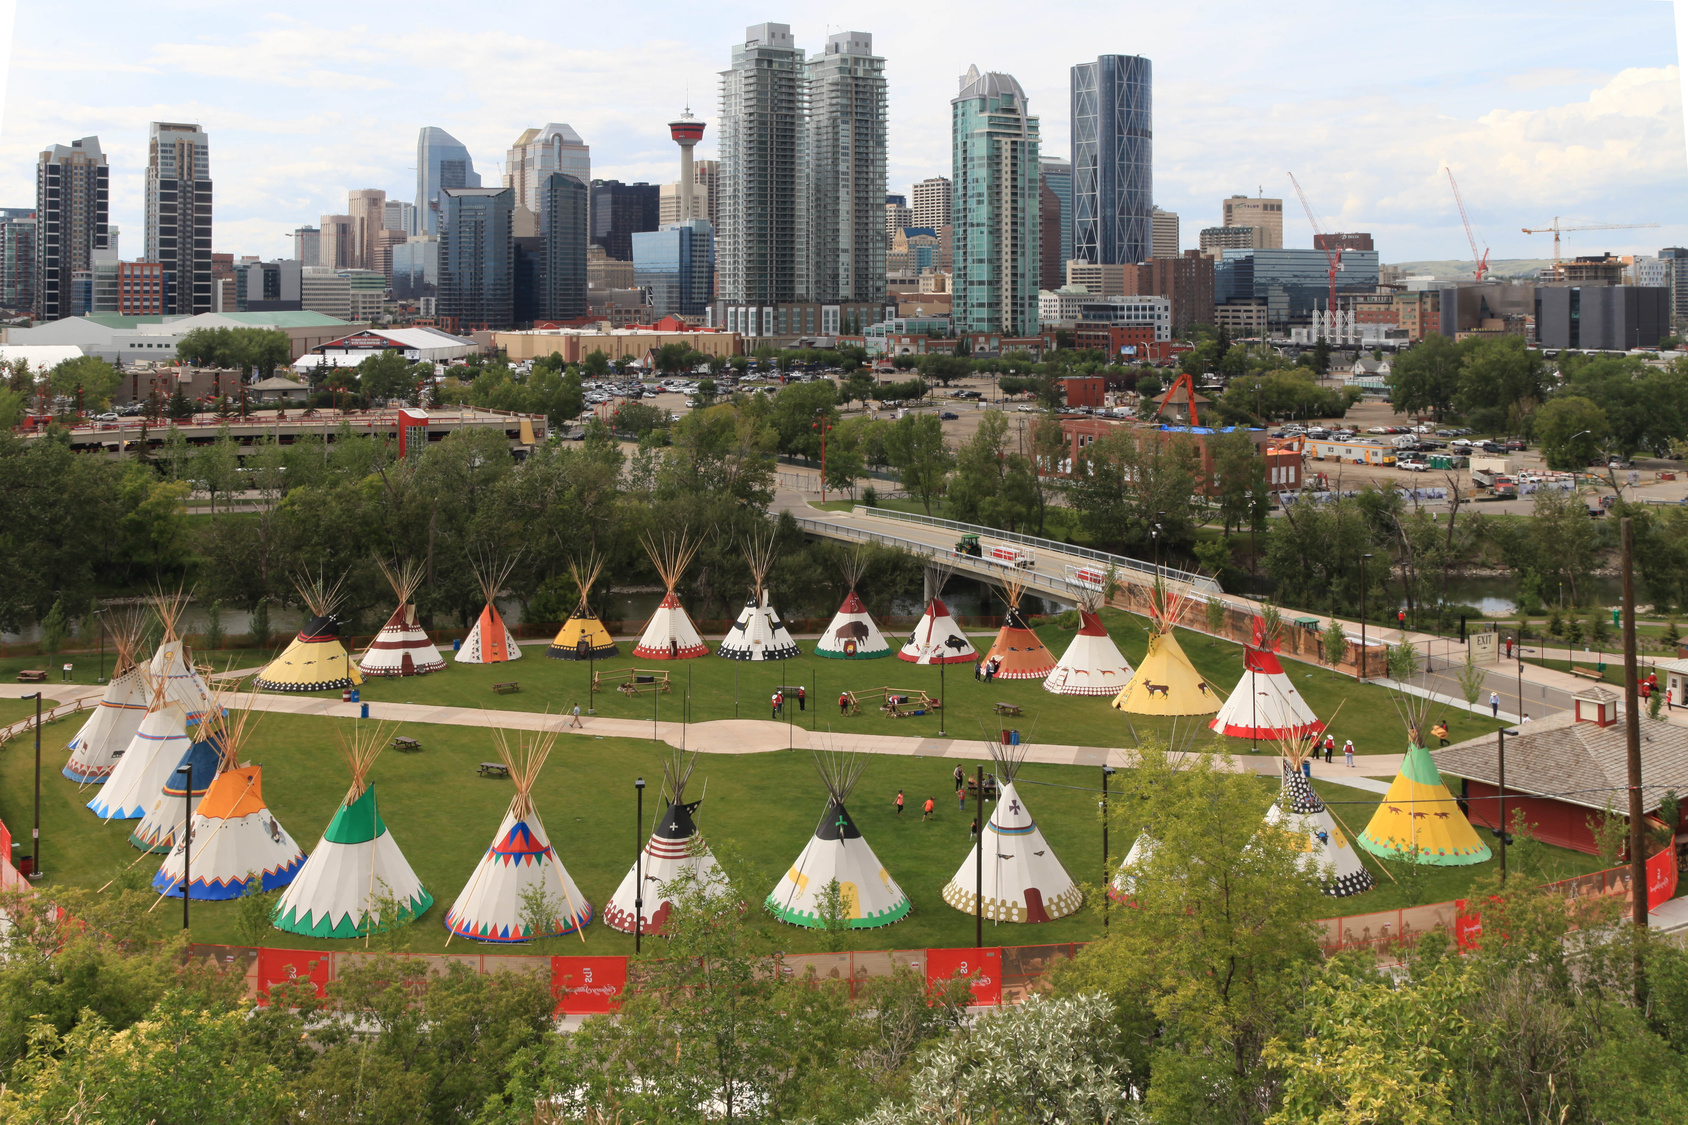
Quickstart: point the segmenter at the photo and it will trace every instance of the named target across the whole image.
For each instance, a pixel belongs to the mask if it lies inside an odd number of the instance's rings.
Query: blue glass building
[[[714,244],[712,227],[707,220],[698,219],[682,223],[668,224],[658,231],[632,233],[635,287],[650,290],[654,314],[658,317],[669,315],[700,317],[704,315],[713,296]]]
[[[468,149],[448,133],[436,127],[423,127],[419,133],[416,168],[417,176],[416,220],[423,234],[438,234],[441,204],[440,193],[446,188],[477,188],[481,186],[481,177],[475,172]]]
[[[449,324],[448,330],[465,333],[477,329],[506,329],[513,325],[515,280],[513,236],[514,189],[480,188],[445,188],[440,195],[438,315]]]
[[[1266,301],[1268,327],[1280,332],[1293,325],[1310,326],[1314,310],[1324,310],[1329,298],[1329,263],[1324,251],[1313,249],[1277,248],[1224,249],[1222,258],[1215,266],[1215,304],[1262,298]],[[1345,251],[1342,255],[1342,268],[1337,275],[1337,293],[1339,301],[1343,295],[1375,292],[1379,276],[1379,256],[1377,251]]]
[[[1140,56],[1106,55],[1071,68],[1071,139],[1072,259],[1099,264],[1136,264],[1149,260],[1153,251],[1152,226],[1153,194],[1152,157],[1152,64]]]

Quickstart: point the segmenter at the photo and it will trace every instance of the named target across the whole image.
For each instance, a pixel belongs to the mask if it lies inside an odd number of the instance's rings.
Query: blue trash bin
[[[1020,744],[1020,732],[1017,730],[1010,730],[1010,745],[1017,746]]]
[[[454,639],[452,643],[452,649],[454,653],[461,649],[462,643],[461,639]]]
[[[360,717],[364,719],[369,719],[369,704],[361,704],[360,711]]]
[[[1310,780],[1311,776],[1311,761],[1308,759],[1303,759],[1302,764],[1302,771],[1306,779]]]
[[[361,690],[358,688],[352,688],[350,694],[350,701],[354,703],[360,703]]]

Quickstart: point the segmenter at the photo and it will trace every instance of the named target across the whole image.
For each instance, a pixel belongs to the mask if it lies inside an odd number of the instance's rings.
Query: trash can
[[[352,691],[350,688],[342,689],[342,702],[352,702]]]
[[[358,703],[361,701],[361,692],[359,688],[352,688],[350,691],[350,695],[349,702]]]
[[[1010,737],[1009,744],[1017,747],[1020,743],[1020,732],[1016,729],[1009,732]]]
[[[1308,759],[1303,759],[1302,764],[1302,771],[1306,779],[1310,780],[1311,776],[1311,761]]]
[[[369,719],[369,705],[365,703],[360,706],[360,717],[364,719]]]
[[[460,651],[462,644],[462,639],[454,639],[452,643],[452,648],[453,652]]]
[[[1000,729],[1000,739],[1001,745],[1009,745],[1010,743],[1011,731],[1007,729]]]

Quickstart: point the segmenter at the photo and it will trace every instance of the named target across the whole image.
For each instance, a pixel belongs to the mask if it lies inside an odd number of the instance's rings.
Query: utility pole
[[[34,816],[30,880],[38,880],[42,877],[40,817],[41,795],[41,720],[42,692],[38,690],[33,696],[26,696],[22,698],[34,698],[36,705],[36,711],[34,729]]]
[[[1624,713],[1627,750],[1629,837],[1633,920],[1636,927],[1645,928],[1648,924],[1647,882],[1644,849],[1644,817],[1638,698],[1638,677],[1634,610],[1633,531],[1631,518],[1626,516],[1621,520],[1621,544],[1623,613],[1622,617],[1625,677]],[[1638,967],[1636,982],[1636,993],[1643,991]]]
[[[976,948],[983,948],[982,929],[983,914],[982,905],[982,871],[986,824],[983,812],[984,789],[983,782],[983,768],[981,763],[977,768],[976,787],[976,817],[977,829],[975,854],[976,862],[975,914],[976,918]]]
[[[635,922],[635,954],[641,951],[643,890],[643,871],[642,862],[645,843],[642,833],[642,799],[646,782],[641,776],[635,779],[636,797],[636,827],[635,840],[638,849],[636,853]]]

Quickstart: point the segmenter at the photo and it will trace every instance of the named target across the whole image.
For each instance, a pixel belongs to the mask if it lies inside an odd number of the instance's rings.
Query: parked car
[[[1421,472],[1428,471],[1429,467],[1427,463],[1420,461],[1403,460],[1397,462],[1397,468],[1411,472]]]
[[[957,420],[959,416],[956,413],[948,411],[940,411],[938,416],[942,420]]]

